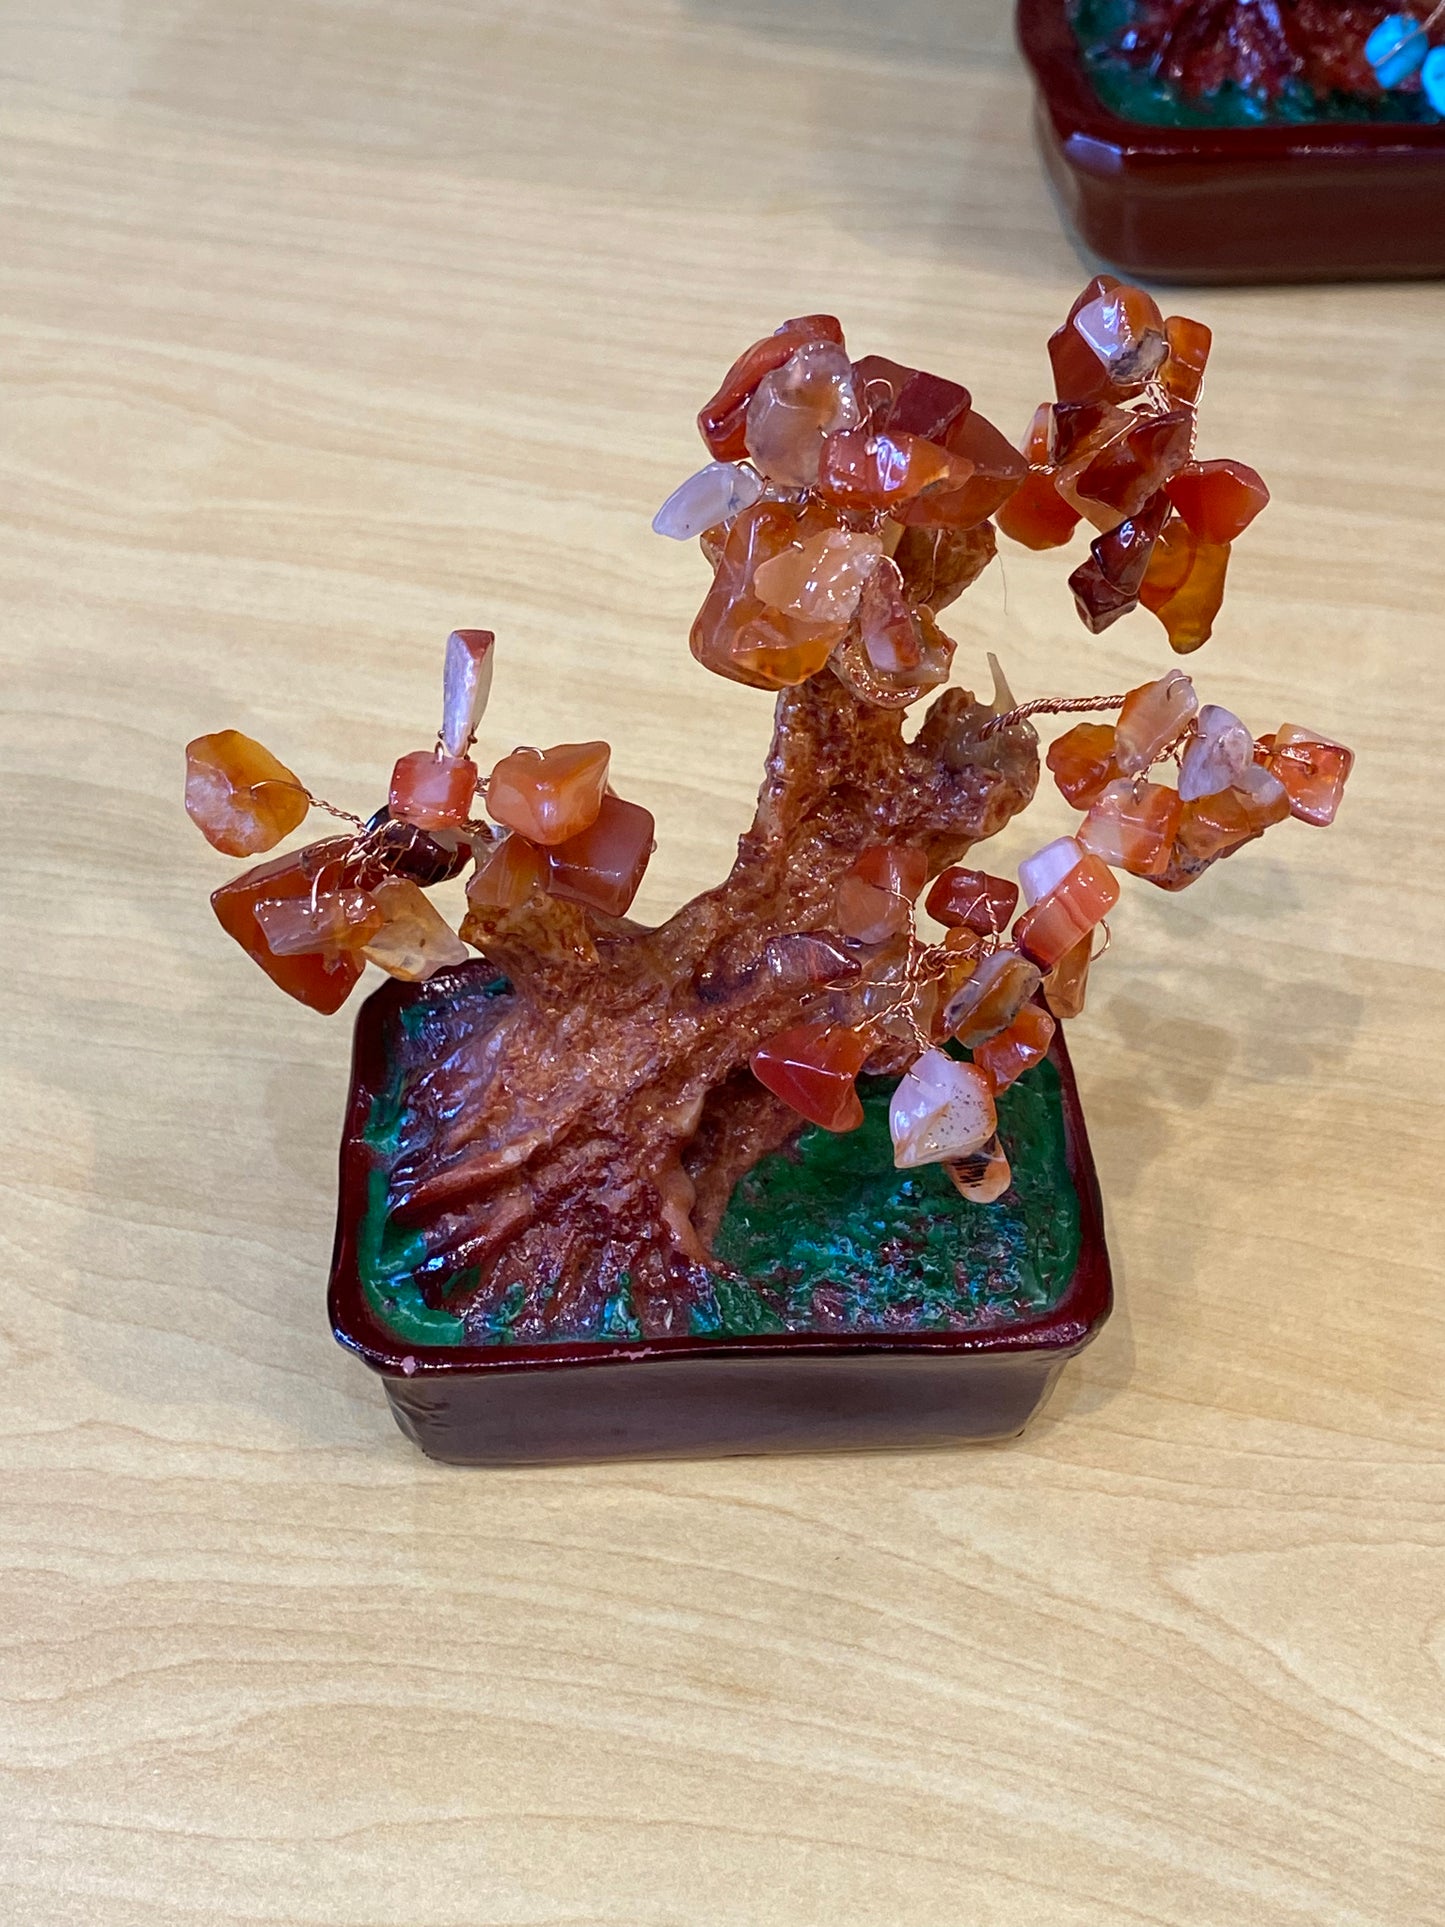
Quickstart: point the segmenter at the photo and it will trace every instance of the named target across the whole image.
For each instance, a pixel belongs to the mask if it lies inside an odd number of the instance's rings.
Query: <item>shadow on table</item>
[[[1006,0],[904,0],[882,7],[865,0],[797,0],[780,7],[769,0],[682,0],[686,13],[706,26],[735,34],[753,61],[770,46],[787,62],[804,55],[827,56],[812,66],[797,58],[794,96],[811,123],[810,181],[795,185],[822,195],[839,224],[878,250],[916,252],[920,235],[936,243],[941,259],[965,253],[971,265],[1017,279],[1066,284],[1096,271],[1058,217],[1033,141],[1031,92],[1014,39],[1013,8]],[[734,84],[749,84],[743,62]]]

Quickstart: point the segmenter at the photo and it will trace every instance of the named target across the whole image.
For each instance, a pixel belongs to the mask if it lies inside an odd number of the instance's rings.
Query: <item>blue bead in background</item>
[[[1431,105],[1438,114],[1445,118],[1445,46],[1436,46],[1427,54],[1421,69],[1421,80],[1423,89]]]
[[[1391,88],[1401,85],[1421,68],[1428,44],[1424,28],[1415,17],[1403,14],[1389,15],[1376,26],[1365,43],[1365,54],[1383,88]]]

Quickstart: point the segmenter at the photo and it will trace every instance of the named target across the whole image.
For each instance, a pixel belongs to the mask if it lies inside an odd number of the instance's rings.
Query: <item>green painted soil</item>
[[[691,1331],[730,1339],[791,1331],[907,1333],[991,1327],[1039,1315],[1057,1303],[1075,1270],[1080,1240],[1078,1200],[1067,1171],[1060,1083],[1055,1066],[1045,1061],[999,1097],[999,1128],[1013,1171],[1013,1186],[997,1204],[982,1207],[963,1200],[939,1166],[901,1173],[893,1167],[887,1119],[892,1080],[861,1079],[865,1121],[857,1131],[841,1136],[806,1127],[793,1145],[765,1159],[738,1184],[714,1246],[723,1267],[711,1297],[692,1310]],[[396,1227],[387,1213],[386,1170],[395,1153],[404,1100],[400,1068],[390,1090],[375,1101],[365,1137],[377,1158],[359,1239],[361,1280],[371,1310],[400,1338],[418,1344],[509,1343],[511,1319],[521,1307],[503,1300],[473,1339],[445,1305],[472,1282],[470,1274],[440,1281],[417,1275],[425,1255],[419,1237]],[[603,1310],[597,1340],[641,1337],[624,1291]]]

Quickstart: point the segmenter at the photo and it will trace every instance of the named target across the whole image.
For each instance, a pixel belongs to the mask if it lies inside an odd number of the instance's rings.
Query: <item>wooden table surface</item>
[[[1335,830],[1287,826],[1180,898],[1131,886],[1074,1047],[1107,1202],[1119,1308],[1030,1434],[1012,1445],[944,1453],[481,1474],[426,1463],[395,1432],[374,1380],[331,1342],[323,1306],[349,1027],[286,1002],[218,933],[205,894],[229,873],[180,812],[181,744],[222,725],[253,732],[338,803],[370,810],[396,753],[431,739],[442,639],[454,623],[496,628],[502,663],[485,747],[607,736],[620,785],[661,819],[643,910],[660,913],[720,874],[748,813],[771,706],[698,670],[684,646],[704,564],[648,532],[653,506],[698,460],[691,415],[737,349],[788,313],[835,309],[854,344],[957,375],[1012,434],[1046,391],[1045,336],[1089,271],[1062,234],[1030,147],[1028,94],[1001,0],[378,0],[116,5],[2,4],[0,549],[5,883],[0,1351],[0,1917],[30,1927],[277,1927],[1417,1927],[1444,1921],[1441,1110],[1445,295],[1431,285],[1199,293],[1174,298],[1217,330],[1202,447],[1266,469],[1276,503],[1239,547],[1225,619],[1195,669],[1204,699],[1341,733],[1361,759]],[[1144,615],[1090,640],[1072,619],[1062,559],[1014,549],[950,615],[966,682],[999,650],[1020,695],[1129,686],[1172,660]],[[1052,794],[1002,844],[1005,862],[1069,817]]]

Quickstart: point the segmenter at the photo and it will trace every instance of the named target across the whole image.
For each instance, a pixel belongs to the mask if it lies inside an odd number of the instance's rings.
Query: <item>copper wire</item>
[[[978,731],[981,740],[1037,715],[1046,714],[1062,714],[1121,709],[1127,698],[1126,694],[1072,698],[1037,698],[992,718]]]
[[[1181,764],[1183,752],[1198,733],[1197,717],[1190,717],[1175,736],[1157,752],[1150,765],[1151,769],[1164,761],[1172,758],[1177,764]],[[1142,781],[1147,772],[1141,772],[1135,783]]]
[[[1378,68],[1385,64],[1403,49],[1414,36],[1416,30],[1427,34],[1445,12],[1445,0],[1441,0],[1423,22],[1415,22],[1412,18],[1410,30],[1385,51],[1378,61],[1370,63],[1378,75]]]
[[[1269,743],[1256,743],[1256,750],[1263,749],[1271,759],[1282,759],[1308,769],[1313,767],[1314,759],[1310,752],[1320,744],[1305,741],[1275,746]]]
[[[365,831],[366,825],[363,819],[339,807],[303,788],[309,805],[353,826],[359,831]]]

